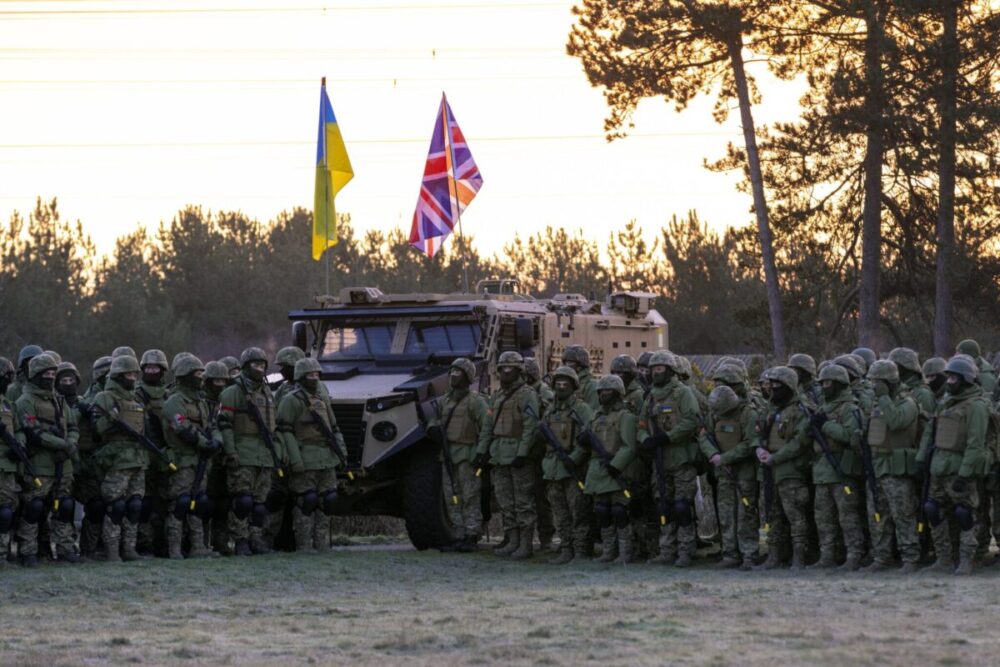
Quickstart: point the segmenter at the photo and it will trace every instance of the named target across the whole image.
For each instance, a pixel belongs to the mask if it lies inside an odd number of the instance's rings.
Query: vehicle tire
[[[410,458],[404,480],[404,515],[408,536],[413,544],[419,551],[453,542],[457,538],[447,515],[442,487],[443,477],[442,466],[436,455],[436,450],[425,442]]]

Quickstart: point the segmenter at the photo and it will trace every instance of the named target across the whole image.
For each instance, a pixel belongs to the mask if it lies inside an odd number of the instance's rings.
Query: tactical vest
[[[568,451],[572,449],[574,442],[576,423],[573,421],[571,416],[573,408],[571,404],[568,408],[551,412],[546,418],[546,422],[561,445],[564,450]]]
[[[140,385],[136,392],[138,396],[145,404],[150,412],[157,417],[161,416],[163,411],[163,406],[165,402],[165,391],[155,391],[161,387],[152,388],[155,392],[151,393],[149,388]]]
[[[935,443],[937,448],[947,451],[962,452],[967,448],[967,429],[965,417],[967,406],[972,401],[966,401],[956,407],[945,409],[936,419]]]
[[[256,391],[242,393],[245,400],[253,403],[257,406],[266,427],[273,432],[275,428],[275,415],[272,402],[262,387]],[[258,436],[260,432],[257,423],[251,415],[248,406],[242,409],[236,410],[233,419],[233,432],[239,435]]]
[[[10,405],[4,400],[0,400],[0,422],[2,422],[7,432],[12,435],[15,433],[15,429],[14,412]]]
[[[190,399],[184,398],[185,418],[194,424],[196,428],[203,429],[209,425],[209,417],[207,407],[203,401],[195,399]]]
[[[775,419],[771,426],[768,436],[767,445],[768,452],[775,453],[780,450],[795,433],[794,424],[789,417],[794,414],[795,410],[799,409],[797,404],[794,402],[776,414]]]
[[[60,432],[62,437],[65,437],[67,430],[67,418],[66,411],[67,407],[63,405],[63,410],[61,416],[57,418],[56,406],[55,401],[60,399],[52,398],[45,398],[32,396],[35,409],[35,416],[39,423],[47,430],[52,426],[56,426]]]
[[[714,434],[719,446],[723,453],[733,450],[742,441],[742,430],[741,425],[738,419],[728,418],[718,418],[715,423]]]
[[[118,413],[117,418],[124,423],[140,433],[144,433],[145,429],[145,406],[140,402],[131,398],[121,400],[114,398]]]
[[[503,403],[500,409],[499,415],[494,415],[493,437],[520,439],[523,431],[523,415],[519,405],[523,390],[528,390],[523,385],[505,400],[501,399]]]
[[[316,423],[313,413],[317,414],[327,428],[332,431],[327,412],[328,408],[322,396],[317,394],[312,395],[303,390],[295,391],[295,396],[304,404],[305,408],[301,413],[295,424],[295,437],[300,443],[307,440],[320,439],[325,441],[326,435]],[[255,426],[255,433],[258,431]]]
[[[667,395],[658,399],[654,398],[654,403],[652,409],[652,416],[656,421],[660,429],[665,432],[674,428],[679,418],[679,413],[676,407],[675,395],[676,391],[672,391]]]
[[[873,411],[868,428],[868,444],[876,451],[889,451],[904,448],[913,448],[916,444],[919,417],[915,419],[903,430],[889,431],[887,422],[880,409],[876,407]]]
[[[466,393],[444,416],[448,421],[446,436],[449,444],[468,445],[476,444],[478,431],[471,415],[471,393]]]
[[[622,409],[609,414],[599,413],[595,418],[591,426],[592,431],[601,441],[604,445],[609,456],[613,457],[619,449],[623,446],[623,442],[620,436],[620,428],[621,416],[626,410]]]

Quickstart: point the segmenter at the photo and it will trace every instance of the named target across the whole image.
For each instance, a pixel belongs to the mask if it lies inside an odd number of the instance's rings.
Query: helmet
[[[690,360],[683,356],[674,354],[674,357],[678,367],[675,372],[685,380],[689,379],[692,375],[692,366]]]
[[[814,377],[817,375],[817,369],[815,359],[810,355],[803,353],[795,353],[790,356],[787,363],[787,366],[794,369],[799,369]]]
[[[523,371],[524,365],[524,361],[522,355],[515,351],[508,351],[501,353],[497,363],[497,368],[508,367],[513,367]]]
[[[5,357],[0,357],[0,374],[8,373],[12,373],[16,370],[10,360]]]
[[[726,414],[738,407],[740,403],[740,400],[736,393],[728,386],[723,385],[717,387],[712,390],[708,397],[708,403],[711,410],[717,414]]]
[[[189,354],[180,358],[174,366],[174,373],[175,377],[183,377],[198,371],[204,371],[205,367],[199,358]]]
[[[944,373],[947,364],[946,360],[940,357],[933,357],[928,359],[923,363],[922,370],[925,376],[932,376]]]
[[[847,372],[851,379],[860,378],[865,372],[858,366],[858,360],[850,355],[838,355],[833,361],[833,365],[837,365],[843,367]]]
[[[641,353],[637,360],[637,366],[641,368],[648,368],[650,363],[650,359],[652,358],[653,352],[646,350]]]
[[[275,365],[286,365],[295,366],[297,362],[305,358],[305,353],[299,348],[295,346],[288,346],[280,349],[277,353],[275,359]]]
[[[183,351],[176,354],[171,361],[170,368],[176,374],[177,365],[182,358],[193,356],[190,352]]]
[[[526,376],[533,381],[538,381],[541,377],[541,371],[537,360],[533,357],[524,358],[524,371]]]
[[[944,370],[947,373],[954,373],[960,375],[967,383],[971,384],[976,381],[978,374],[978,369],[976,365],[968,355],[960,354],[953,357],[948,361]]]
[[[239,367],[242,368],[246,367],[249,363],[257,361],[263,362],[267,365],[267,357],[263,350],[257,347],[248,347],[241,353],[239,361]]]
[[[121,356],[130,356],[137,359],[136,354],[133,348],[128,346],[120,346],[115,348],[111,355],[113,359]]]
[[[46,371],[50,370],[57,369],[58,363],[49,355],[43,353],[34,357],[29,361],[28,372],[28,377],[32,378]]]
[[[81,383],[81,377],[79,372],[75,365],[69,362],[60,362],[57,367],[57,378],[65,373],[72,373],[76,378],[77,384]]]
[[[219,362],[223,364],[227,369],[228,372],[231,372],[240,368],[239,360],[233,356],[226,356],[219,359]]]
[[[958,343],[956,347],[956,354],[965,354],[977,360],[981,355],[981,349],[979,344],[973,339],[965,339]]]
[[[865,347],[858,347],[850,354],[859,356],[864,360],[866,367],[870,368],[873,363],[879,358],[872,349]]]
[[[131,372],[139,372],[140,368],[139,363],[134,356],[125,355],[121,355],[113,358],[109,371],[109,375],[113,377],[119,375]]]
[[[575,362],[586,368],[590,368],[590,359],[588,351],[582,346],[573,344],[567,347],[562,354],[562,361],[564,365],[570,362]]]
[[[820,382],[828,380],[838,382],[846,386],[851,384],[851,378],[847,369],[842,366],[835,363],[827,366],[820,372],[819,378]]]
[[[867,377],[871,380],[882,380],[894,384],[900,381],[899,371],[897,366],[892,360],[876,360],[868,370]]]
[[[95,380],[99,380],[108,375],[112,362],[112,357],[108,356],[103,356],[94,361],[92,368],[92,375]]]
[[[903,369],[911,371],[915,373],[921,373],[921,368],[917,352],[911,349],[902,347],[897,347],[889,353],[889,360],[896,364],[899,369]]]
[[[600,378],[597,383],[597,390],[613,390],[617,392],[621,398],[625,396],[625,389],[623,381],[618,375],[608,374]]]
[[[669,368],[674,369],[676,365],[676,361],[673,359],[674,355],[668,351],[662,350],[653,353],[649,363],[650,368],[657,366],[665,366]]]
[[[313,372],[322,372],[322,368],[320,364],[316,359],[303,357],[295,363],[294,372],[294,380],[297,382],[301,380],[306,374]]]
[[[718,362],[719,366],[726,365],[733,365],[740,369],[745,373],[747,368],[746,364],[743,359],[737,357],[729,356],[724,356],[719,358]]]
[[[229,379],[228,370],[225,365],[219,361],[212,361],[205,365],[205,372],[203,376],[205,380],[218,379],[227,380]]]
[[[169,369],[167,357],[163,351],[156,349],[151,349],[144,352],[140,361],[140,367],[148,365],[155,365],[160,366],[165,373]]]
[[[625,373],[636,374],[638,370],[638,366],[635,360],[631,355],[625,354],[617,355],[611,362],[610,367],[610,373]]]
[[[42,353],[48,355],[55,360],[57,364],[62,363],[62,359],[61,355],[57,352],[52,350],[46,350]]]
[[[798,377],[794,370],[786,366],[777,366],[765,371],[765,379],[783,384],[794,392],[798,390]]]
[[[18,354],[17,367],[22,368],[25,363],[30,362],[31,359],[43,353],[42,348],[37,345],[31,344],[23,347]]]
[[[712,379],[717,382],[723,383],[727,385],[740,385],[745,383],[742,371],[737,366],[730,364],[725,364],[716,369]]]
[[[457,368],[463,371],[470,383],[476,378],[477,372],[475,364],[467,358],[456,358],[449,367],[452,368]]]
[[[568,366],[563,365],[558,367],[552,374],[553,383],[558,378],[562,377],[568,379],[573,383],[574,387],[579,387],[579,379],[575,370]]]

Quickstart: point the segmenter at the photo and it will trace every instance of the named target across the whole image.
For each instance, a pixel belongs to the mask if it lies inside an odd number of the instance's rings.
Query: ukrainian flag
[[[354,174],[339,127],[326,91],[324,77],[322,81],[320,107],[314,202],[314,219],[312,241],[312,258],[318,261],[326,249],[335,245],[338,239],[334,200],[338,192],[352,179]]]

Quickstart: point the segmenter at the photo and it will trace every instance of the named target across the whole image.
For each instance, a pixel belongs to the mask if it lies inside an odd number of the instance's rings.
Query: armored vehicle
[[[290,312],[294,343],[319,361],[335,414],[347,445],[348,465],[341,473],[338,513],[345,515],[390,515],[404,518],[410,540],[419,550],[453,541],[445,505],[439,447],[425,437],[425,425],[435,414],[438,399],[448,390],[448,366],[457,357],[468,357],[478,366],[477,389],[486,394],[499,383],[495,365],[501,352],[513,350],[537,359],[544,374],[556,368],[567,345],[580,344],[589,351],[594,374],[601,375],[614,357],[625,352],[637,357],[645,350],[667,348],[667,323],[651,306],[654,294],[617,291],[598,303],[578,294],[561,294],[547,300],[520,293],[515,280],[480,281],[474,294],[385,294],[373,287],[344,288],[337,297],[318,297],[316,307]]]

